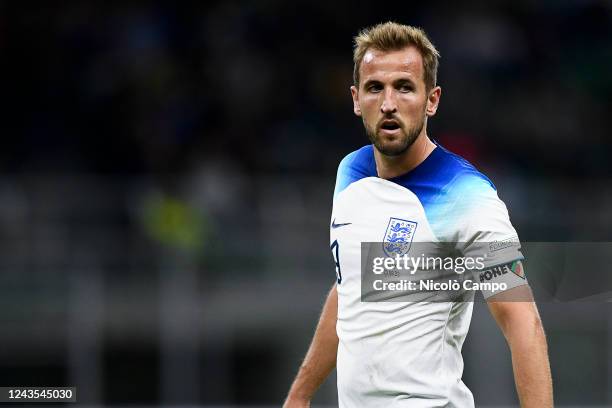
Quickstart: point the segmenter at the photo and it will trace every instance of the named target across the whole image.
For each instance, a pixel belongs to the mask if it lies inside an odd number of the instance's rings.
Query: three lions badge
[[[391,217],[388,224],[383,241],[383,250],[389,257],[402,256],[408,253],[416,230],[417,222]]]

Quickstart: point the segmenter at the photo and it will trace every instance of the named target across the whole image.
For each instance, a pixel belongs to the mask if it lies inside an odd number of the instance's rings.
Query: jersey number
[[[342,280],[341,269],[340,265],[339,252],[339,244],[337,240],[335,240],[331,245],[330,249],[331,249],[333,257],[334,257],[337,280],[337,284],[341,284]]]

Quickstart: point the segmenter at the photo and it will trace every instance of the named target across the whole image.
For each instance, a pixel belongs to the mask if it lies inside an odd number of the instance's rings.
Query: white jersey
[[[361,242],[384,242],[390,239],[390,228],[403,228],[402,243],[443,242],[456,243],[456,250],[468,257],[476,248],[475,242],[503,243],[493,248],[486,262],[486,268],[522,259],[519,245],[502,245],[509,240],[518,240],[504,204],[499,198],[491,181],[463,159],[438,145],[422,163],[407,174],[388,180],[377,177],[372,145],[368,145],[348,155],[339,166],[333,205],[330,243],[336,262],[338,302],[337,332],[339,339],[337,370],[339,406],[345,408],[368,407],[474,407],[472,394],[462,381],[463,364],[461,349],[470,324],[473,302],[363,302],[361,283]],[[521,274],[507,274],[504,278],[510,288],[527,283]],[[490,274],[479,280],[490,280]]]

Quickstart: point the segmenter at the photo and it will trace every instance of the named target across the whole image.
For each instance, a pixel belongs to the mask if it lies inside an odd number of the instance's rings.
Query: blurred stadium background
[[[359,29],[388,19],[424,27],[442,54],[439,81],[443,89],[440,111],[430,123],[430,136],[473,162],[495,182],[523,241],[612,241],[612,3],[608,1],[539,1],[416,3],[265,1],[241,2],[133,2],[0,3],[0,41],[4,103],[0,157],[0,322],[2,326],[0,386],[78,386],[80,404],[96,406],[207,406],[280,405],[309,342],[325,294],[335,278],[328,242],[328,225],[336,166],[344,155],[367,142],[360,121],[353,116],[349,91],[352,68],[352,37]],[[609,303],[549,303],[540,305],[549,343],[558,406],[612,406],[612,308]],[[503,339],[483,304],[477,304],[465,350],[465,379],[480,406],[516,406],[509,354]],[[330,378],[314,400],[322,407],[336,404],[334,378]]]

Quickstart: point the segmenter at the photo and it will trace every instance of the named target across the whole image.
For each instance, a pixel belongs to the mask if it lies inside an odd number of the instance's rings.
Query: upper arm
[[[478,259],[482,261],[479,267],[472,272],[477,282],[494,284],[493,288],[489,291],[484,285],[482,292],[485,300],[501,291],[509,291],[520,286],[525,286],[527,282],[521,261],[524,257],[521,251],[521,246],[518,235],[511,222],[505,204],[501,201],[492,185],[485,180],[472,178],[462,182],[467,196],[460,209],[462,214],[461,220],[462,224],[458,231],[459,237],[457,244],[460,251],[466,258]]]

